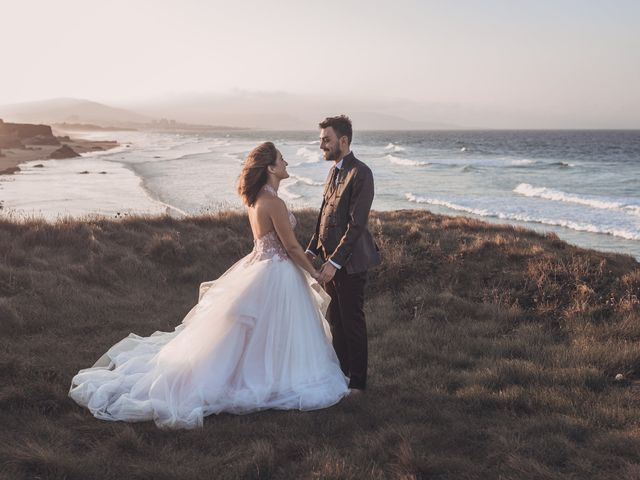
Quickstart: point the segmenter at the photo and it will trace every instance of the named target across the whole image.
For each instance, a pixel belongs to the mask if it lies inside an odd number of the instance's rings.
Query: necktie
[[[334,166],[330,182],[331,182],[330,187],[332,191],[335,189],[336,185],[336,183],[340,169]]]

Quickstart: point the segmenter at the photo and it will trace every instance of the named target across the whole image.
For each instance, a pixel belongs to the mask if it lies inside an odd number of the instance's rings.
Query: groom
[[[320,123],[320,147],[323,151],[325,160],[334,162],[325,183],[322,203],[314,234],[306,250],[311,260],[319,254],[324,262],[321,269],[319,280],[331,298],[327,314],[333,338],[333,344],[343,372],[350,378],[349,388],[353,391],[361,391],[366,388],[367,370],[367,335],[364,311],[364,290],[368,269],[381,263],[377,247],[367,227],[368,218],[374,195],[373,175],[369,167],[357,159],[350,150],[352,138],[352,123],[346,115],[327,118]]]

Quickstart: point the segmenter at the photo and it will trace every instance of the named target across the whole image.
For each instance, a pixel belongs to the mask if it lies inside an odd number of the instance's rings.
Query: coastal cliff
[[[7,123],[0,119],[0,148],[20,148],[25,145],[33,143],[37,144],[56,145],[60,144],[59,140],[53,135],[51,126],[40,124],[39,125],[33,124]]]
[[[95,141],[69,138],[69,136],[56,136],[51,126],[42,124],[11,123],[0,120],[0,174],[12,174],[20,171],[19,164],[34,160],[75,158],[86,152],[100,150],[105,150],[116,147],[118,143],[114,141]]]

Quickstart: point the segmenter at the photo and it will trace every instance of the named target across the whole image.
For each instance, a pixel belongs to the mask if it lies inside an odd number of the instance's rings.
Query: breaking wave
[[[548,218],[531,215],[501,212],[484,209],[472,208],[440,199],[418,196],[411,193],[406,193],[405,196],[408,201],[423,204],[443,206],[452,210],[468,213],[484,217],[490,217],[499,219],[541,224],[553,226],[558,226],[578,231],[611,235],[629,240],[640,240],[640,231],[631,231],[620,228],[601,226],[588,223],[575,222],[571,220]]]
[[[405,151],[405,148],[390,142],[386,147],[384,147],[385,150],[395,152],[400,152]]]
[[[522,183],[512,190],[513,192],[527,197],[544,199],[554,201],[578,204],[598,209],[617,210],[636,215],[640,215],[640,205],[628,204],[620,201],[606,200],[591,198],[542,187],[535,187],[526,183]]]
[[[305,177],[293,174],[290,174],[290,178],[295,179],[297,184],[297,182],[298,182],[311,186],[323,186],[324,184],[323,182],[319,182],[315,181],[314,180],[307,177]]]
[[[311,150],[306,147],[300,147],[296,152],[296,156],[301,157],[305,160],[298,163],[293,166],[298,166],[304,164],[316,163],[320,161],[320,151]]]
[[[397,157],[389,154],[384,157],[390,162],[398,165],[407,166],[423,166],[430,165],[430,162],[419,161],[408,159]]]

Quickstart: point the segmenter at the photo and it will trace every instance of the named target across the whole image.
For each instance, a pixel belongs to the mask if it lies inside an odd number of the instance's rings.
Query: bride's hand
[[[319,276],[320,276],[320,272],[319,271],[314,269],[313,273],[310,273],[310,275],[313,279],[318,280]]]

